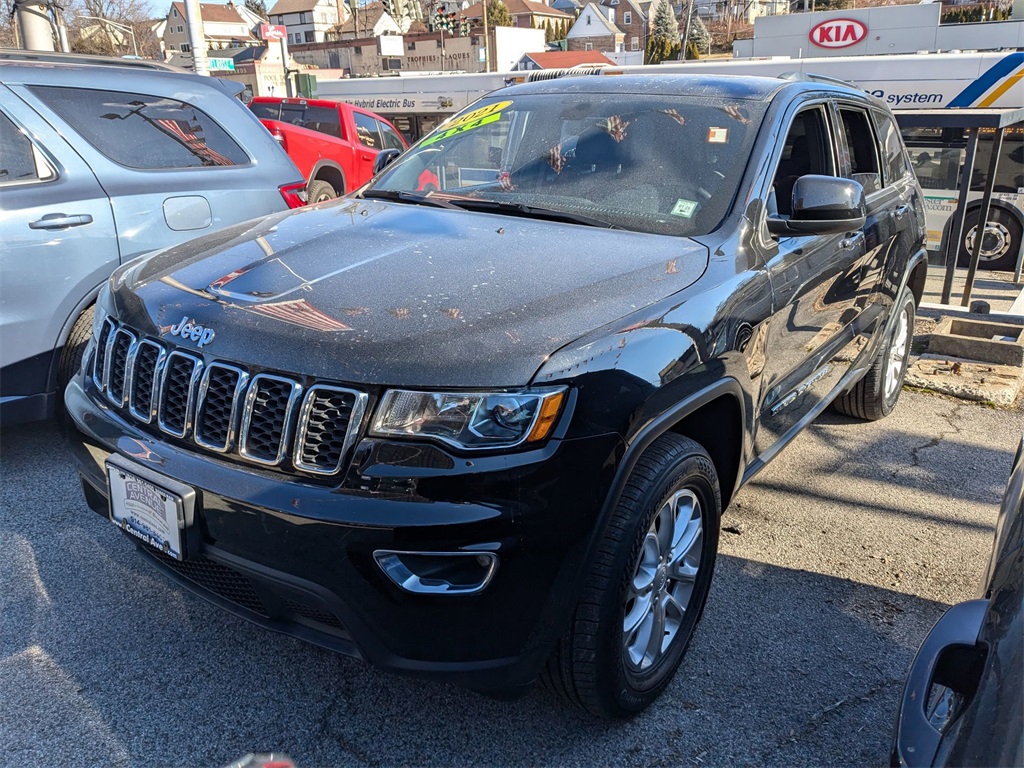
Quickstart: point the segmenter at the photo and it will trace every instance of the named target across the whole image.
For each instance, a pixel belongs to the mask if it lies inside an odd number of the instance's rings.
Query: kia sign
[[[260,29],[261,38],[266,41],[279,40],[283,40],[287,38],[287,31],[285,25],[279,25],[261,24]]]
[[[852,46],[864,40],[867,35],[867,26],[859,21],[851,19],[830,19],[820,23],[810,30],[809,37],[811,43],[818,47],[834,49]]]

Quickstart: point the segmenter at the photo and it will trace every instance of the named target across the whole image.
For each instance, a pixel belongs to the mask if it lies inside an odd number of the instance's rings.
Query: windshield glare
[[[593,94],[538,94],[508,98],[496,93],[442,124],[384,173],[369,190],[426,194],[471,208],[470,199],[565,212],[626,229],[653,233],[693,236],[714,231],[728,211],[766,105],[760,102],[689,97]]]

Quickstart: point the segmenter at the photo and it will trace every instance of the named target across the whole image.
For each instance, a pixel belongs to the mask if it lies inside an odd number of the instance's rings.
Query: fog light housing
[[[487,587],[497,568],[498,556],[490,552],[421,552],[378,550],[373,553],[376,562],[386,575],[402,590],[415,594],[448,595],[470,595],[480,593]]]

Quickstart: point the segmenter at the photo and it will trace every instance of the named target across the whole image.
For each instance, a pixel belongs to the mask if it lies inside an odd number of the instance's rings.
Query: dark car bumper
[[[179,562],[142,543],[140,549],[176,581],[215,603],[258,624],[391,669],[440,678],[481,690],[523,687],[536,677],[574,604],[603,503],[623,447],[617,435],[548,442],[541,450],[469,461],[461,457],[442,467],[409,463],[410,446],[364,440],[346,477],[333,487],[305,478],[256,468],[190,450],[144,432],[86,392],[79,377],[69,385],[65,398],[69,415],[79,430],[72,433],[72,448],[90,508],[108,517],[107,459],[114,453],[155,474],[186,484],[196,491],[194,520],[186,534],[185,560]],[[494,553],[498,567],[478,594],[412,594],[386,574],[373,555],[382,550],[406,553]]]
[[[931,688],[946,672],[942,666],[955,663],[946,653],[952,649],[975,647],[982,628],[989,602],[980,599],[957,604],[947,610],[929,633],[914,659],[902,696],[891,760],[891,766],[932,766],[942,740],[942,734],[929,720],[927,710]]]

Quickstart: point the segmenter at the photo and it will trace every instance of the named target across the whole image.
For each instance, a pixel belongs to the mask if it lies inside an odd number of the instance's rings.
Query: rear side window
[[[353,115],[356,127],[356,130],[359,141],[366,146],[378,150],[382,148],[381,139],[378,128],[378,122],[370,116],[360,112],[353,111]]]
[[[880,188],[881,180],[875,137],[867,114],[863,109],[841,108],[839,112],[842,129],[845,138],[851,177],[863,185],[866,193],[870,193]]]
[[[907,176],[908,168],[906,156],[899,132],[890,116],[876,112],[874,115],[881,143],[883,169],[883,181],[886,186],[893,184]]]
[[[124,92],[37,86],[29,89],[74,128],[94,147],[112,161],[126,167],[140,169],[180,169],[209,166],[227,166],[247,164],[250,158],[210,116],[193,106],[174,99]]]
[[[0,112],[0,184],[11,183],[21,183],[41,180],[41,176],[37,167],[35,155],[31,142],[6,115]]]

